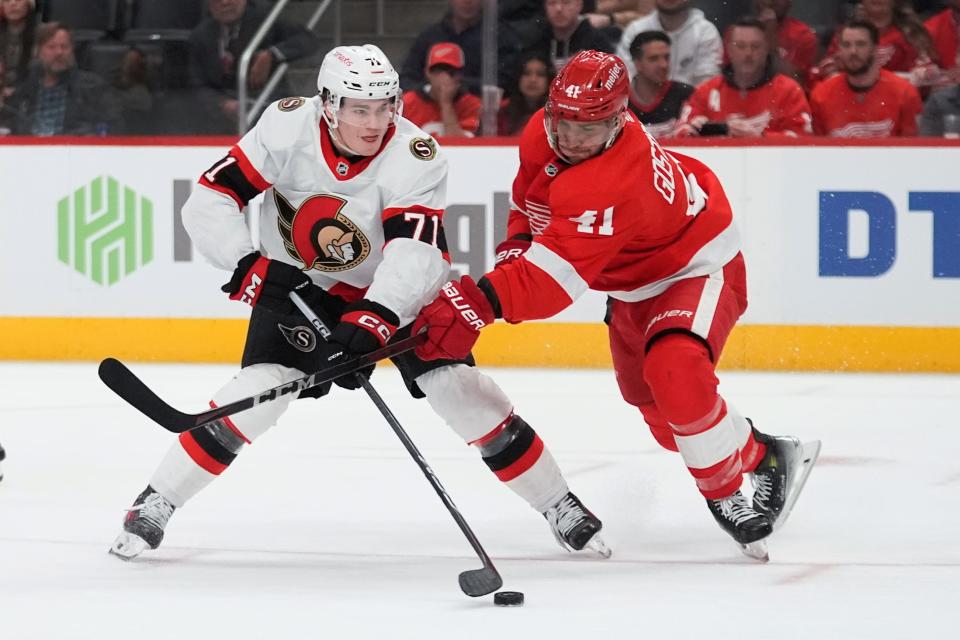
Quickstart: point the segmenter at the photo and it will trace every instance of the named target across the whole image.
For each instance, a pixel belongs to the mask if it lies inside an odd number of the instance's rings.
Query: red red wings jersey
[[[838,74],[826,80],[816,87],[811,94],[811,101],[815,130],[818,135],[827,135],[835,137],[850,137],[873,138],[895,136],[914,136],[917,132],[917,117],[922,110],[922,101],[916,88],[909,82],[888,71],[881,70],[879,80],[867,91],[855,91],[848,83],[846,74]]]
[[[947,8],[927,20],[924,24],[931,36],[939,59],[937,64],[944,69],[953,69],[960,61],[960,23],[960,9]]]
[[[608,150],[593,158],[572,166],[559,160],[547,143],[542,110],[532,117],[520,141],[520,166],[512,191],[514,205],[508,227],[509,236],[531,232],[534,242],[521,259],[499,266],[486,276],[499,297],[503,317],[511,322],[554,316],[588,289],[600,290],[620,300],[635,301],[656,296],[678,280],[716,272],[740,251],[740,239],[727,199],[715,175],[699,161],[664,150],[630,114],[620,136]]]
[[[895,72],[908,72],[917,64],[918,52],[898,27],[894,25],[890,25],[880,32],[879,39],[875,55],[877,61],[884,69]],[[842,29],[837,29],[832,40],[827,52],[827,56],[834,57],[839,49],[839,40]]]
[[[796,81],[780,74],[773,75],[769,80],[753,88],[742,90],[732,85],[725,73],[700,84],[689,99],[681,114],[680,132],[689,131],[688,123],[698,128],[704,122],[735,121],[749,125],[757,134],[765,137],[806,135],[812,132],[810,110],[804,91]]]
[[[796,70],[799,77],[806,82],[813,67],[816,62],[817,46],[817,40],[815,32],[805,23],[795,18],[787,17],[780,23],[777,33],[779,55],[790,63]]]
[[[790,17],[785,17],[779,24],[777,31],[777,54],[794,68],[801,82],[805,83],[809,81],[810,74],[815,64],[818,46],[816,34],[812,28],[800,20]],[[729,58],[725,49],[723,61],[725,65],[729,63]],[[725,36],[725,41],[728,40],[732,27],[728,27]]]

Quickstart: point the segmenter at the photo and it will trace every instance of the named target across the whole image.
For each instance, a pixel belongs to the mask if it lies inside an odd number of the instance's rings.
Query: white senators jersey
[[[201,254],[219,268],[232,271],[242,257],[257,249],[267,257],[294,265],[305,271],[317,285],[350,301],[363,297],[387,306],[398,315],[402,326],[412,321],[421,307],[433,299],[449,275],[449,258],[442,224],[446,195],[447,162],[432,138],[404,118],[389,129],[379,151],[371,157],[341,157],[332,143],[326,123],[320,120],[321,98],[286,98],[270,105],[255,126],[225,156],[205,172],[182,210],[184,225]],[[243,214],[249,200],[265,191],[260,216],[259,246],[255,248]]]

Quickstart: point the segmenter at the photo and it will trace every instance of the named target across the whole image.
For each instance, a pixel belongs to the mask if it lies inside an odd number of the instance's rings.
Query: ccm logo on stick
[[[457,289],[452,282],[445,284],[442,290],[444,294],[450,301],[451,305],[459,311],[461,316],[472,326],[478,330],[482,329],[486,324],[478,315]]]

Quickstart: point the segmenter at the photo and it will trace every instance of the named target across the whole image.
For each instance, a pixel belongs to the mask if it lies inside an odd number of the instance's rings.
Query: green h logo
[[[112,285],[153,259],[153,206],[150,200],[140,196],[130,188],[119,184],[114,178],[104,176],[96,178],[88,185],[77,189],[74,193],[58,202],[58,259],[101,285]]]

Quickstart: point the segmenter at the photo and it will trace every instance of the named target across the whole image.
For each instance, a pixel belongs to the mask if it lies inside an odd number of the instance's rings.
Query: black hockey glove
[[[253,252],[240,259],[230,281],[222,286],[221,290],[229,295],[231,300],[238,300],[253,306],[260,305],[282,314],[290,314],[295,312],[296,308],[288,297],[291,290],[301,292],[311,284],[310,278],[300,269],[280,261],[268,259],[257,252]]]
[[[348,305],[344,310],[339,322],[330,336],[330,342],[342,346],[344,353],[341,359],[345,359],[352,355],[363,355],[384,346],[397,331],[399,320],[395,313],[381,304],[366,299],[362,299]],[[346,389],[356,389],[360,387],[360,382],[357,378],[357,374],[351,374],[334,380],[335,384]],[[375,364],[357,372],[365,378],[369,378],[373,371]],[[331,363],[336,363],[336,358]]]

